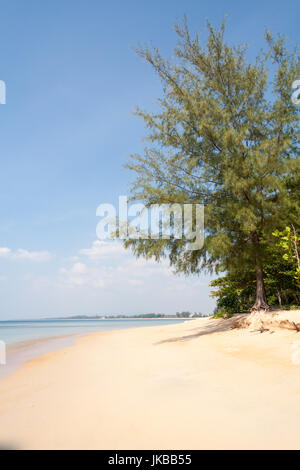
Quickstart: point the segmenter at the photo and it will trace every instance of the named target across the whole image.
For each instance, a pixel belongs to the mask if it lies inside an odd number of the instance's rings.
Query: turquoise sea
[[[4,341],[7,345],[46,338],[60,337],[70,335],[82,335],[97,331],[103,331],[117,329],[163,325],[172,324],[184,321],[186,319],[96,319],[56,319],[50,320],[19,321],[0,321],[0,340]]]
[[[76,337],[87,335],[92,332],[123,329],[128,328],[148,327],[161,325],[174,324],[187,320],[185,319],[83,319],[56,319],[50,320],[7,321],[0,321],[0,342],[4,341],[6,345],[6,361],[4,365],[0,363],[0,380],[11,374],[23,363],[37,356],[74,345]]]

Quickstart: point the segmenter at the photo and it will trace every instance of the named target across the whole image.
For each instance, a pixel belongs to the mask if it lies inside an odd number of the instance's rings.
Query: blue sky
[[[299,42],[300,3],[296,1],[220,1],[208,2],[192,0],[135,1],[67,0],[44,2],[34,0],[0,1],[1,22],[0,35],[0,79],[7,83],[7,104],[0,106],[1,163],[0,184],[0,305],[0,319],[76,314],[162,312],[171,313],[186,309],[211,313],[214,303],[209,297],[209,278],[204,276],[194,279],[175,278],[165,264],[138,262],[118,245],[96,243],[96,207],[103,202],[116,202],[118,195],[128,193],[128,184],[132,176],[122,168],[129,154],[141,151],[143,144],[141,140],[145,133],[143,125],[132,113],[136,105],[150,110],[161,93],[160,84],[150,67],[132,52],[135,46],[151,42],[160,47],[164,54],[171,55],[176,39],[173,26],[186,13],[192,31],[203,29],[207,17],[216,25],[228,14],[228,40],[237,43],[250,43],[254,55],[261,46],[264,27],[287,34],[293,44]]]

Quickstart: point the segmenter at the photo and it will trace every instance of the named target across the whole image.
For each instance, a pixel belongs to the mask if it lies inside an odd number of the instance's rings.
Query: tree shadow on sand
[[[243,315],[234,315],[234,317],[225,320],[223,319],[211,319],[209,323],[206,322],[205,325],[195,328],[190,329],[191,332],[196,331],[193,333],[181,336],[169,338],[165,340],[160,341],[154,344],[156,345],[175,342],[183,342],[195,339],[196,338],[207,335],[217,333],[228,331],[234,329],[236,321],[240,319]]]

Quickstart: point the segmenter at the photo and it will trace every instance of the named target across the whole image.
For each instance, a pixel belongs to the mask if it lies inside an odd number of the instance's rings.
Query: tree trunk
[[[259,237],[257,233],[254,233],[252,237],[253,242],[255,247],[256,269],[256,301],[250,311],[269,310],[270,306],[268,304],[266,294],[264,282],[264,278],[262,265],[260,260],[259,251]]]
[[[256,301],[251,310],[252,311],[264,310],[268,310],[269,308],[269,304],[268,306],[267,299],[265,289],[263,274],[263,270],[260,262],[258,261],[257,260],[256,271]]]
[[[292,225],[294,235],[294,239],[293,241],[294,245],[294,249],[297,262],[297,264],[299,272],[300,272],[300,257],[298,249],[298,240],[297,233],[293,224]]]
[[[261,265],[258,261],[257,263],[256,270],[256,301],[254,305],[251,310],[253,311],[264,310],[268,310],[269,308],[267,301],[263,276],[263,270]]]
[[[277,294],[278,300],[280,307],[282,306],[282,302],[281,289],[278,285],[277,287]]]

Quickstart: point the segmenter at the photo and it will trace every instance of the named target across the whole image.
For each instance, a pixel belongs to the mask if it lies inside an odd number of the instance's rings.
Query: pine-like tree
[[[225,42],[225,22],[216,30],[208,23],[207,42],[202,46],[198,35],[192,37],[185,20],[183,25],[175,27],[179,40],[173,61],[164,60],[159,50],[146,48],[137,51],[156,71],[163,83],[163,96],[159,101],[159,110],[155,113],[149,113],[138,109],[136,114],[144,120],[149,132],[147,138],[150,143],[142,155],[133,155],[127,167],[136,172],[137,176],[132,186],[132,197],[147,205],[169,203],[196,203],[205,205],[205,245],[201,250],[188,251],[186,239],[127,240],[124,245],[132,248],[137,256],[154,257],[158,260],[166,255],[178,272],[197,273],[202,269],[229,271],[242,266],[246,269],[256,269],[256,299],[253,309],[268,308],[264,282],[265,247],[272,241],[272,232],[290,223],[297,225],[296,213],[297,200],[292,197],[293,175],[300,175],[299,142],[299,109],[291,100],[293,82],[300,77],[300,58],[297,50],[290,51],[283,37],[275,39],[266,31],[266,51],[262,51],[254,62],[247,61],[247,46],[234,47]]]

